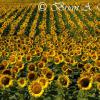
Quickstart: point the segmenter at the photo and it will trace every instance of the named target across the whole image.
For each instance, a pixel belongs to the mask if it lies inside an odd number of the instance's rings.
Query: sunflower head
[[[25,78],[19,78],[17,81],[19,87],[23,88],[24,87],[27,85],[27,82]]]
[[[64,65],[60,68],[63,70],[61,71],[65,73],[68,68],[66,65]]]
[[[2,64],[0,64],[0,69],[1,71],[5,69],[5,66]]]
[[[95,82],[99,82],[100,84],[100,73],[96,73],[94,76],[94,78]]]
[[[87,71],[90,71],[93,66],[91,65],[93,64],[87,63],[84,65],[84,69]]]
[[[80,77],[77,82],[79,88],[83,90],[90,90],[92,87],[93,79],[87,76],[83,76],[85,77]]]
[[[11,70],[9,69],[4,69],[2,73],[4,74],[11,75]]]
[[[71,70],[73,69],[69,68],[66,70],[66,74],[71,75],[73,71]]]
[[[16,61],[16,56],[14,55],[10,55],[9,59],[9,63],[14,64]]]
[[[61,61],[60,60],[59,56],[55,56],[54,59],[54,63],[56,64],[60,64]]]
[[[37,78],[37,73],[32,71],[28,72],[28,73],[27,77],[29,81],[36,80]]]
[[[38,79],[40,84],[44,87],[42,88],[47,88],[49,84],[48,80],[44,77],[42,76],[43,77],[39,77],[39,79]]]
[[[39,69],[43,69],[41,68],[45,67],[45,62],[41,61],[37,64],[37,65]]]
[[[31,61],[32,57],[31,54],[27,54],[26,59],[27,61]]]
[[[28,70],[31,71],[35,71],[36,67],[37,66],[33,63],[29,63],[28,66]]]
[[[23,69],[24,67],[24,65],[22,61],[17,61],[15,65],[17,66],[19,70]]]
[[[7,60],[3,60],[2,63],[3,66],[7,67],[9,63]]]
[[[54,72],[50,70],[48,70],[45,75],[46,78],[50,81],[52,81],[54,78]]]
[[[13,82],[12,83],[12,78],[8,75],[3,75],[0,80],[0,84],[2,84],[5,88],[11,86],[12,86]]]
[[[82,55],[81,58],[81,59],[83,62],[88,60],[89,59],[89,55],[90,54],[86,53]]]
[[[66,75],[59,75],[57,82],[58,86],[66,88],[70,85],[70,80],[68,76]]]
[[[40,97],[42,95],[44,91],[42,86],[39,82],[35,81],[31,81],[33,82],[28,86],[28,90],[30,94],[34,97]]]

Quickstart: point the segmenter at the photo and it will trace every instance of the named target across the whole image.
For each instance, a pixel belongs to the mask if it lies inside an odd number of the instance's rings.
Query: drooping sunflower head
[[[43,93],[44,91],[42,86],[39,82],[35,81],[31,81],[33,82],[28,86],[28,90],[31,96],[32,95],[34,97],[40,97]]]
[[[58,86],[66,88],[69,86],[71,81],[70,80],[68,76],[66,75],[59,75],[57,82]]]
[[[0,80],[0,84],[2,84],[5,88],[8,87],[12,86],[13,84],[13,82],[11,76],[7,75],[3,75]]]
[[[93,79],[87,76],[83,76],[85,77],[80,77],[77,82],[79,88],[83,90],[90,90],[92,87]]]

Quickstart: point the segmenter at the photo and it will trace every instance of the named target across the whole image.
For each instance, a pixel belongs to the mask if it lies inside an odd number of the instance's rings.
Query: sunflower
[[[26,56],[26,60],[29,61],[33,60],[32,59],[32,58],[31,54],[27,54]]]
[[[14,64],[16,61],[16,56],[14,55],[10,55],[9,59],[9,63]]]
[[[54,78],[54,72],[50,70],[48,70],[45,75],[46,78],[50,81],[52,81]]]
[[[6,67],[2,64],[0,64],[0,71],[4,70],[5,68]]]
[[[84,65],[84,69],[87,71],[90,71],[93,66],[91,65],[93,64],[87,63]]]
[[[29,63],[27,68],[28,68],[29,71],[35,71],[36,69],[36,65],[33,63]]]
[[[61,61],[60,60],[59,56],[55,56],[54,59],[54,63],[56,64],[60,64]]]
[[[80,63],[77,64],[77,68],[79,69],[83,69],[84,68],[84,64],[80,62]]]
[[[30,94],[34,97],[36,97],[36,98],[41,96],[42,95],[44,91],[42,86],[39,82],[35,81],[31,81],[33,82],[28,86],[28,90]]]
[[[30,81],[38,79],[37,78],[37,73],[33,71],[29,71],[31,72],[28,72],[27,79]]]
[[[18,61],[15,63],[15,67],[16,65],[20,71],[21,70],[24,68],[24,65],[22,61]]]
[[[67,64],[70,64],[71,60],[71,58],[72,57],[68,56],[64,58],[64,62]]]
[[[64,57],[61,53],[59,56],[60,62],[63,62],[64,61]]]
[[[45,63],[46,62],[40,61],[39,62],[37,65],[39,69],[43,69],[41,68],[45,67]]]
[[[62,72],[64,72],[65,73],[68,68],[66,65],[63,65],[61,68]]]
[[[18,61],[22,61],[23,55],[18,55],[17,58]]]
[[[7,51],[5,50],[2,51],[2,56],[4,57],[9,55]]]
[[[66,70],[66,74],[71,75],[73,71],[71,68],[69,68]]]
[[[85,61],[89,59],[89,55],[86,53],[82,55],[81,58],[82,61]]]
[[[27,81],[26,78],[19,78],[17,81],[18,86],[22,88],[26,86],[27,85]]]
[[[50,50],[49,52],[49,56],[52,57],[54,57],[56,53],[55,50]]]
[[[42,76],[43,77],[39,77],[39,79],[38,79],[40,84],[44,87],[42,88],[47,88],[49,84],[48,80],[44,77]]]
[[[100,84],[100,73],[96,73],[95,72],[94,77],[95,82],[99,82]]]
[[[90,57],[92,57],[90,58],[94,61],[98,59],[98,56],[96,52],[93,52]]]
[[[95,62],[95,66],[100,69],[100,60],[96,60]]]
[[[0,79],[0,84],[4,86],[5,88],[9,87],[13,85],[13,82],[11,76],[7,75],[3,75]]]
[[[46,74],[50,69],[47,67],[45,67],[41,69],[41,74],[46,75]]]
[[[11,70],[9,69],[4,69],[2,73],[4,74],[11,75]]]
[[[90,90],[92,88],[93,78],[91,76],[91,78],[87,76],[82,76],[84,77],[80,77],[77,82],[79,88],[83,90]]]
[[[7,67],[9,63],[9,61],[5,60],[4,60],[1,62],[4,67]]]
[[[11,72],[14,73],[18,73],[19,71],[19,70],[18,66],[15,66],[11,68]]]
[[[87,71],[82,71],[80,75],[80,77],[82,77],[87,76],[91,78],[92,76],[93,78],[94,73]]]
[[[47,61],[48,63],[48,56],[42,56],[41,60],[46,63]]]
[[[68,76],[63,74],[64,75],[59,75],[57,82],[58,86],[66,88],[69,86],[71,81],[70,80]]]

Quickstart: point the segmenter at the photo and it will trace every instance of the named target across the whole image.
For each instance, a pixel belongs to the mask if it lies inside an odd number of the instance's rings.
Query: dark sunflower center
[[[10,80],[8,77],[4,77],[2,80],[2,82],[4,85],[8,85]]]
[[[4,66],[2,65],[0,65],[0,70],[3,70],[4,68]]]
[[[89,79],[84,79],[81,81],[81,85],[84,87],[88,87],[89,83]]]
[[[35,79],[35,75],[36,74],[32,73],[31,74],[30,73],[28,77],[30,81],[31,80]]]
[[[11,74],[10,70],[6,70],[2,73],[5,74],[11,75]]]
[[[47,73],[46,76],[48,79],[51,79],[52,75],[52,73]]]

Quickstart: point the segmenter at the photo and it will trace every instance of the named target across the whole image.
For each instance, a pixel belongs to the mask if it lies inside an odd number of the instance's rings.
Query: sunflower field
[[[24,0],[20,1],[16,0],[12,2],[0,0],[0,100],[100,100],[100,5],[99,0],[92,1],[90,0],[67,0],[63,0],[63,2],[54,0],[47,0],[43,1],[39,0],[35,0],[28,2],[28,0],[25,3]]]

